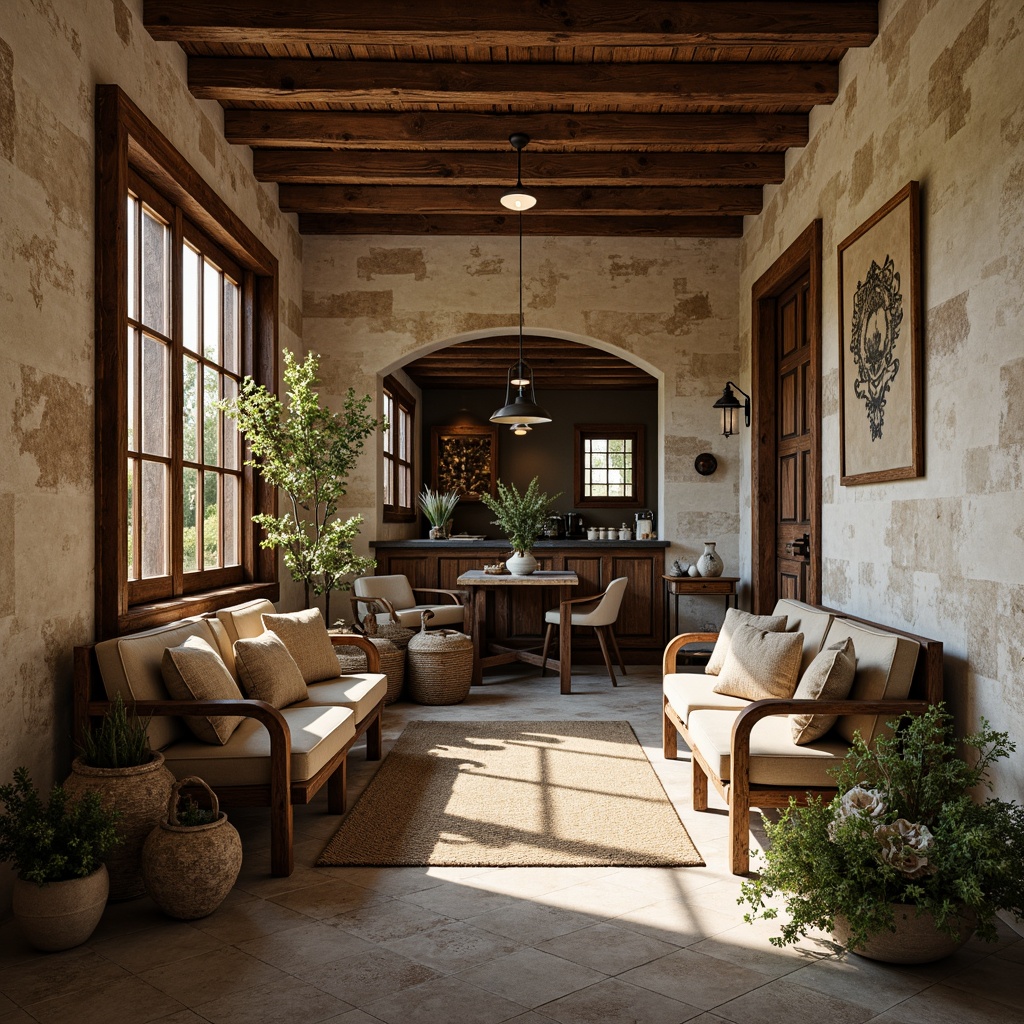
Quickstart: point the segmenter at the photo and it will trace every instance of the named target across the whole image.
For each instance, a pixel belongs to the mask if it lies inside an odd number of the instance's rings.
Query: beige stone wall
[[[834,105],[813,114],[810,145],[789,155],[785,184],[767,189],[765,212],[746,221],[740,282],[741,364],[749,375],[751,285],[815,217],[823,219],[823,598],[826,603],[944,640],[947,692],[962,725],[973,728],[983,715],[1024,745],[1024,503],[1021,499],[1024,430],[1022,322],[1024,318],[1024,89],[1024,17],[1019,0],[882,0],[880,36],[868,50],[851,50],[841,66],[841,93]],[[922,203],[926,476],[885,485],[839,485],[837,245],[912,178],[921,181]],[[1000,794],[1019,797],[1024,786],[1024,757],[998,767]],[[749,473],[744,469],[742,551],[749,560]]]
[[[561,336],[609,350],[645,368],[660,379],[661,437],[659,536],[674,541],[668,557],[696,560],[705,539],[716,539],[727,568],[738,565],[739,447],[716,434],[717,417],[711,407],[726,379],[738,373],[736,301],[738,241],[730,240],[575,238],[527,238],[523,241],[525,331]],[[517,238],[305,238],[304,344],[323,354],[322,369],[329,393],[340,396],[348,386],[373,394],[380,375],[428,351],[481,334],[503,334],[516,327],[518,313]],[[377,522],[377,460],[367,457],[350,483],[351,506],[368,518],[363,538],[397,535]],[[692,464],[701,451],[715,452],[721,469],[712,477],[699,477]],[[687,611],[702,621],[720,619],[720,606],[696,601]],[[555,422],[543,430],[571,430],[572,424],[558,422],[556,391],[541,398],[555,413]],[[615,400],[611,393],[595,395],[595,406]],[[495,380],[496,398],[505,383]]]
[[[94,315],[94,93],[97,83],[118,83],[280,260],[281,342],[300,345],[301,241],[293,223],[276,209],[275,190],[259,186],[251,176],[249,151],[224,143],[220,107],[194,101],[186,90],[186,61],[178,45],[155,43],[141,26],[142,0],[16,0],[0,4],[0,521],[0,778],[8,780],[15,765],[25,764],[43,787],[66,771],[70,749],[71,663],[73,645],[93,639],[94,573],[93,449]]]

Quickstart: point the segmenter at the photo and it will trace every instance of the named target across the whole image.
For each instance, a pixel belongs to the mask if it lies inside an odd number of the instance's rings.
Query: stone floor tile
[[[474,927],[464,922],[454,922],[403,938],[381,944],[392,950],[446,974],[452,974],[469,967],[511,954],[522,948],[522,944],[510,939]]]
[[[209,1024],[207,1019],[200,1016],[190,1009],[186,1009],[175,1012],[168,1016],[159,1018],[152,1024]]]
[[[466,878],[461,883],[466,886],[524,899],[542,897],[548,893],[584,882],[595,881],[599,878],[609,876],[613,869],[594,867],[562,867],[541,866],[537,867],[520,867],[498,868]]]
[[[795,986],[786,978],[778,978],[754,990],[715,1007],[715,1013],[736,1024],[821,1024],[824,1020],[830,1024],[859,1024],[873,1017],[873,1012],[864,1006],[821,992]]]
[[[309,917],[267,900],[256,899],[251,901],[220,909],[208,917],[192,922],[193,926],[223,941],[235,943],[289,929],[309,922]]]
[[[456,1024],[498,1024],[522,1014],[526,1007],[451,977],[445,977],[391,994],[364,1007],[368,1014],[388,1024]]]
[[[147,1024],[184,1008],[182,1002],[136,977],[126,977],[107,985],[43,1000],[29,1005],[26,1009],[39,1024],[109,1024],[116,1012],[117,1024]]]
[[[501,893],[496,893],[466,885],[444,885],[404,895],[400,897],[405,901],[451,919],[465,920],[496,909],[511,907],[515,902],[515,898]]]
[[[471,919],[473,926],[505,936],[525,944],[536,944],[551,938],[588,927],[598,922],[593,916],[546,905],[538,901],[521,901],[512,906],[500,908]]]
[[[356,955],[295,972],[299,978],[339,997],[357,1007],[363,1006],[390,993],[414,986],[441,976],[437,971],[388,949],[374,947]]]
[[[606,877],[582,883],[548,893],[543,899],[546,904],[593,915],[600,918],[616,917],[658,901],[658,896],[618,884]]]
[[[995,953],[998,958],[1008,960],[1015,963],[1024,964],[1024,938],[1010,945],[1003,947]]]
[[[388,897],[363,887],[335,880],[324,880],[318,876],[315,884],[276,895],[270,898],[273,903],[315,919],[323,920],[351,910],[369,906],[385,901]]]
[[[363,887],[387,896],[396,897],[446,884],[447,879],[431,873],[432,869],[427,867],[325,867],[316,869],[322,880],[334,880],[339,879],[347,883]]]
[[[458,973],[457,978],[518,1003],[532,1007],[548,1002],[604,979],[604,974],[545,952],[530,948]]]
[[[225,945],[224,941],[185,922],[170,921],[165,918],[159,926],[110,937],[92,944],[93,949],[107,959],[136,974],[146,970],[199,954],[208,953],[221,948]]]
[[[681,1024],[696,1017],[701,1011],[697,1008],[651,991],[623,983],[616,979],[609,979],[538,1007],[538,1012],[566,1024]]]
[[[353,1005],[324,990],[293,978],[287,978],[275,984],[223,995],[195,1006],[196,1012],[213,1024],[279,1024],[286,1021],[290,1024],[316,1024],[354,1009]]]
[[[1001,1003],[1019,1010],[1024,1004],[1024,972],[1009,966],[1005,959],[994,955],[989,956],[966,969],[953,974],[946,979],[945,984],[950,987],[981,996],[987,1000]]]
[[[674,951],[676,947],[659,939],[620,927],[612,923],[601,923],[576,932],[553,938],[537,945],[540,949],[609,975],[617,975]]]
[[[769,945],[766,939],[749,926],[742,925],[718,933],[711,937],[692,944],[688,948],[759,972],[771,977],[781,977],[805,966],[809,954],[793,947],[779,948]]]
[[[759,972],[687,949],[680,949],[619,975],[619,980],[648,989],[703,1009],[711,1009],[736,997],[752,991],[768,983],[770,979]]]
[[[824,958],[799,969],[786,977],[788,982],[863,1006],[877,1014],[921,991],[929,984],[926,980],[886,964],[882,964],[853,954],[846,954],[841,956]]]
[[[359,1008],[346,1012],[338,1016],[329,1018],[320,1024],[382,1024],[380,1018],[374,1017]]]
[[[735,922],[731,915],[723,914],[709,908],[694,905],[688,900],[670,899],[651,904],[614,918],[614,924],[678,946],[688,946],[721,932],[735,928]]]
[[[373,949],[372,944],[356,936],[333,927],[326,922],[310,921],[293,928],[235,944],[239,950],[279,969],[300,976],[309,968],[357,955]]]
[[[977,995],[943,985],[935,985],[872,1018],[872,1024],[1024,1024],[1024,1011],[982,998]]]
[[[36,953],[33,959],[25,964],[0,970],[0,992],[22,1007],[45,999],[103,988],[129,976],[127,971],[86,947],[78,947],[72,950],[44,955]]]
[[[406,937],[445,924],[451,923],[452,919],[398,899],[392,899],[387,901],[353,909],[326,920],[324,924],[344,930],[369,942],[378,943]]]
[[[230,947],[213,953],[194,957],[147,971],[139,975],[143,980],[192,1008],[217,996],[244,992],[267,985],[284,982],[288,977],[286,973],[254,957]]]

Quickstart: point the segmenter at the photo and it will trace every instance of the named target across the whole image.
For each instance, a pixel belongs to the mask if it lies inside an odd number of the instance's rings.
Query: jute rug
[[[318,861],[318,865],[612,866],[704,865],[627,721],[493,722],[454,722],[422,721],[409,724]]]

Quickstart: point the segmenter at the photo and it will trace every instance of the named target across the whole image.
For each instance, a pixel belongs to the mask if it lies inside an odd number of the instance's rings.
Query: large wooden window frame
[[[645,503],[645,429],[643,424],[574,424],[574,505],[578,508],[641,508]],[[586,442],[593,440],[625,440],[631,442],[634,462],[632,475],[633,491],[632,496],[591,496],[586,493]]]
[[[168,577],[128,582],[127,512],[128,399],[126,327],[128,323],[128,197],[133,185],[153,190],[149,198],[163,197],[173,222],[172,255],[179,265],[181,238],[202,236],[233,262],[241,280],[242,357],[241,372],[274,389],[277,351],[277,260],[117,86],[97,86],[96,109],[96,630],[99,638],[137,630],[254,597],[278,598],[275,553],[259,548],[260,535],[250,520],[254,512],[275,510],[275,494],[249,466],[242,470],[240,566],[184,575],[180,564],[171,566]],[[180,391],[171,398],[170,423],[181,423]],[[181,480],[171,485],[170,508],[181,511]],[[172,289],[180,289],[180,274],[172,271]],[[171,310],[180,309],[180,302],[172,299]],[[170,457],[181,459],[180,446]]]
[[[385,480],[383,510],[383,522],[414,522],[417,518],[415,503],[415,423],[416,401],[393,376],[386,376],[382,384],[384,399],[384,414],[388,421],[388,428],[383,433],[382,470]],[[403,479],[406,501],[402,501]]]

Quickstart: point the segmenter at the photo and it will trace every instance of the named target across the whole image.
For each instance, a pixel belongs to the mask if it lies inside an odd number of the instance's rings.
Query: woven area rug
[[[410,722],[318,861],[318,865],[609,866],[704,865],[627,721],[489,722]]]

